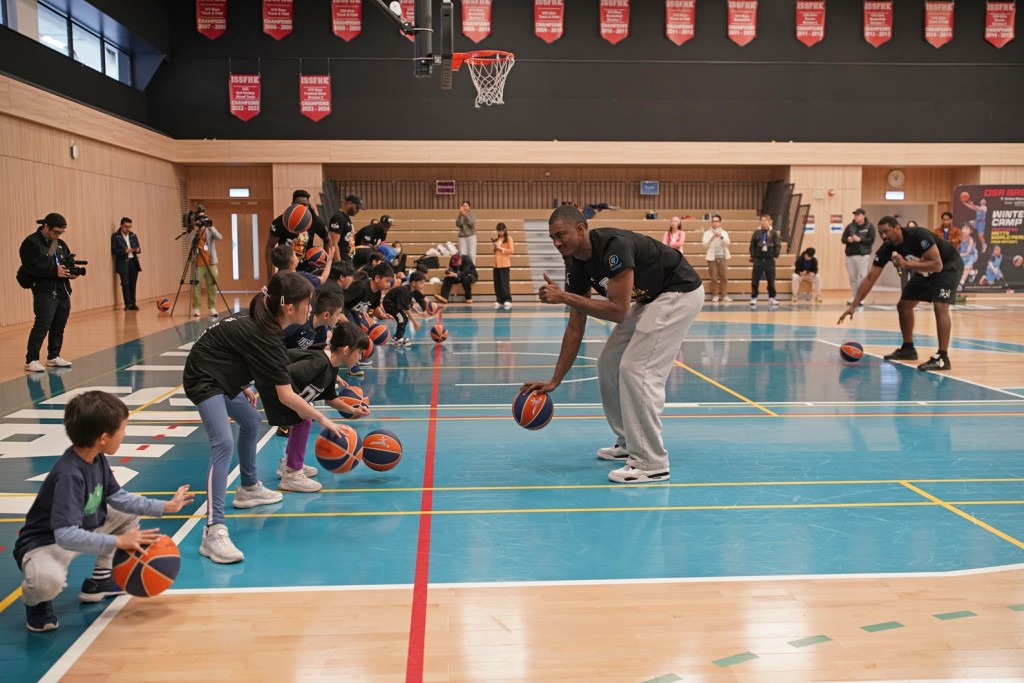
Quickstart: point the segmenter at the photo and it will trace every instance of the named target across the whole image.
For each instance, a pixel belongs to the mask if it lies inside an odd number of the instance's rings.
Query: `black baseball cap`
[[[857,208],[853,213],[853,215],[862,214],[866,215],[866,211],[862,208]]]
[[[393,219],[388,215],[382,215],[379,220],[380,223],[386,224],[390,225],[393,224]]]
[[[365,208],[362,200],[360,196],[355,194],[351,194],[345,197],[345,201],[351,202],[357,206],[361,210]]]
[[[49,213],[44,218],[37,220],[37,224],[43,225],[44,224],[51,228],[58,227],[66,227],[67,223],[65,219],[61,214],[55,213]]]

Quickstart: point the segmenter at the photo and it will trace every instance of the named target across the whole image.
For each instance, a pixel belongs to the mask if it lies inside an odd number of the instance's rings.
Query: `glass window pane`
[[[98,71],[102,71],[101,43],[99,36],[76,24],[72,24],[73,51],[75,60]]]
[[[253,265],[253,279],[260,280],[260,263],[262,254],[260,252],[260,233],[259,228],[258,215],[254,213],[251,216],[252,225]]]
[[[128,85],[132,85],[131,72],[131,55],[114,44],[104,41],[104,66],[106,75]]]
[[[65,55],[69,55],[68,21],[66,17],[43,5],[38,5],[39,39],[41,43]]]
[[[232,279],[237,282],[240,276],[239,271],[239,251],[238,247],[239,241],[239,214],[231,213],[232,239]]]
[[[115,47],[108,43],[104,42],[104,70],[106,75],[115,79],[119,78],[118,63],[119,52]]]

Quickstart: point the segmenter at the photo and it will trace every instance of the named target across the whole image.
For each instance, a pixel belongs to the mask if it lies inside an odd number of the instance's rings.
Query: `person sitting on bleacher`
[[[456,284],[461,284],[465,295],[465,304],[472,304],[472,284],[478,280],[478,273],[471,257],[457,253],[452,255],[442,283],[440,294],[433,295],[437,300],[443,303],[448,303],[448,299],[452,286]]]
[[[795,262],[795,269],[792,278],[792,296],[794,302],[798,300],[801,283],[805,281],[810,283],[815,301],[819,303],[822,301],[821,294],[821,279],[818,272],[818,262],[815,256],[815,250],[812,246],[799,255]]]

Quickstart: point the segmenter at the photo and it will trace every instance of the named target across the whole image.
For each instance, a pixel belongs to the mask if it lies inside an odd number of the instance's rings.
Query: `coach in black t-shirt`
[[[624,461],[624,466],[609,473],[609,480],[620,483],[643,483],[669,480],[668,454],[663,443],[660,416],[665,404],[665,385],[685,335],[703,306],[704,292],[701,279],[680,252],[646,236],[614,228],[591,229],[579,208],[562,204],[549,218],[549,236],[567,264],[564,291],[545,275],[546,284],[537,292],[542,303],[568,305],[570,315],[553,376],[549,382],[526,382],[521,391],[551,392],[558,387],[578,356],[588,316],[616,323],[597,362],[598,375],[604,413],[617,439],[614,446],[597,450],[600,459]],[[591,289],[607,300],[591,299]]]
[[[870,270],[860,285],[852,302],[839,319],[838,324],[853,316],[858,305],[867,295],[879,277],[885,265],[891,261],[899,271],[908,271],[912,274],[904,286],[897,307],[904,345],[883,357],[887,360],[918,360],[918,355],[913,343],[914,309],[919,301],[932,302],[935,315],[939,350],[927,361],[918,366],[918,370],[949,370],[951,366],[948,356],[948,348],[951,336],[951,321],[949,306],[955,303],[957,287],[965,265],[956,247],[925,228],[905,228],[900,226],[896,218],[886,215],[877,224],[883,243],[876,253]]]
[[[362,199],[358,195],[350,194],[345,199],[340,209],[331,218],[328,224],[328,230],[330,235],[331,243],[337,246],[334,260],[351,259],[353,232],[352,218],[358,214],[364,207]]]

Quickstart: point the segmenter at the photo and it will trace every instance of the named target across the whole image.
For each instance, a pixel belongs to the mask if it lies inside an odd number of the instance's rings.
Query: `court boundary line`
[[[675,358],[673,364],[693,374],[716,387],[738,398],[743,402],[773,417],[779,417],[779,415],[773,411],[727,387],[694,369]]]
[[[956,506],[976,505],[975,503],[959,501],[947,502],[928,492],[906,481],[900,481],[902,485],[921,496],[966,520],[988,532],[1024,550],[1024,543],[1014,537],[960,509]]]

